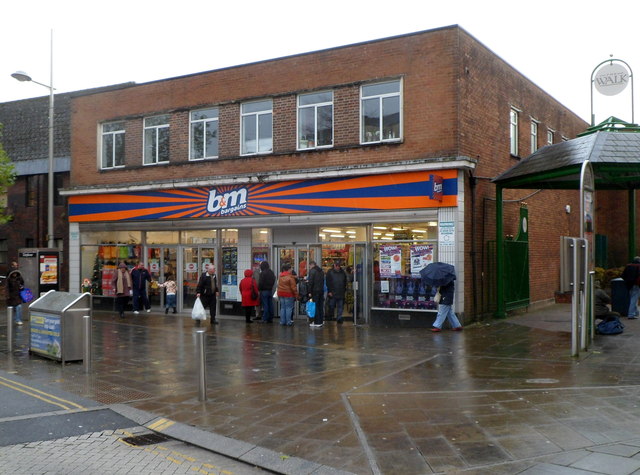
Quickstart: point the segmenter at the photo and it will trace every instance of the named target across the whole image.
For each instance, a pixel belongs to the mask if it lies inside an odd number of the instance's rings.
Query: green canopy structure
[[[503,189],[580,189],[581,168],[584,162],[589,160],[593,169],[596,190],[627,190],[629,194],[628,207],[629,222],[628,231],[628,246],[629,260],[636,254],[636,213],[635,190],[640,188],[640,127],[636,124],[627,123],[612,116],[599,124],[591,127],[574,139],[543,147],[521,161],[491,181],[496,184],[496,214],[497,304],[496,317],[506,317],[504,294],[504,266]]]

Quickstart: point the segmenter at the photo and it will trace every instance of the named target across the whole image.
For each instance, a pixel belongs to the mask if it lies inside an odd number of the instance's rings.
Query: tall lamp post
[[[55,248],[54,235],[54,215],[53,211],[54,197],[54,98],[53,75],[53,31],[51,31],[50,72],[50,83],[49,85],[38,82],[34,80],[26,73],[22,71],[15,72],[11,76],[22,82],[26,81],[35,83],[49,89],[49,102],[48,149],[48,186],[47,209],[47,244],[49,248]]]

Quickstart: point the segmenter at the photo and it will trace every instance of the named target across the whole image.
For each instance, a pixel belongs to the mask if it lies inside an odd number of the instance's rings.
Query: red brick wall
[[[19,176],[14,185],[9,188],[8,195],[8,209],[14,220],[0,226],[0,238],[7,239],[8,249],[8,262],[4,264],[0,263],[0,275],[6,275],[9,270],[9,265],[12,260],[17,260],[19,256],[18,250],[27,246],[28,240],[32,241],[32,246],[44,248],[48,247],[47,235],[48,231],[47,214],[47,205],[48,201],[47,186],[48,178],[46,174],[36,175],[36,201],[35,206],[26,207],[27,176]],[[63,257],[68,251],[68,242],[65,238],[68,227],[66,205],[54,205],[54,238],[64,240]],[[65,265],[60,268],[61,278],[61,290],[67,290],[68,278]],[[63,187],[68,186],[69,181],[68,174],[63,174]]]
[[[455,69],[451,63],[457,30],[453,28],[426,33],[264,62],[169,80],[154,82],[126,89],[77,98],[74,102],[72,152],[73,159],[72,180],[75,186],[117,184],[163,179],[177,175],[186,178],[240,174],[250,170],[257,173],[345,164],[345,159],[354,164],[359,164],[456,155]],[[404,78],[404,144],[359,147],[359,86],[363,81]],[[296,97],[298,93],[327,88],[334,90],[334,148],[316,153],[296,152]],[[273,96],[274,154],[240,158],[239,102]],[[220,107],[220,159],[194,162],[184,165],[189,149],[181,146],[188,136],[188,110],[213,105]],[[142,161],[141,129],[143,117],[172,111],[171,134],[171,164],[144,168],[144,175],[139,173]],[[97,172],[96,132],[101,122],[127,117],[127,169]],[[184,114],[185,123],[176,120]]]
[[[510,156],[510,107],[519,109],[519,156],[524,158],[531,154],[530,122],[532,118],[538,121],[538,146],[546,144],[547,130],[554,129],[556,142],[560,142],[562,135],[572,139],[589,125],[567,109],[466,33],[461,31],[458,69],[460,78],[459,106],[460,110],[460,154],[479,159],[474,175],[478,177],[476,191],[476,222],[483,224],[485,232],[479,231],[474,238],[468,238],[466,252],[471,254],[473,242],[480,261],[487,261],[486,241],[495,239],[495,212],[489,213],[482,207],[495,207],[495,187],[489,180],[519,162],[520,158]],[[560,236],[579,236],[579,197],[577,191],[554,190],[504,190],[504,235],[516,235],[518,231],[520,202],[525,201],[529,211],[530,273],[530,300],[534,302],[551,298],[559,288],[559,260]],[[465,259],[467,275],[471,276],[471,259]],[[488,284],[478,278],[476,289],[481,289]],[[471,300],[471,285],[467,285],[467,298]],[[571,206],[572,212],[568,215],[564,209],[567,204]],[[471,224],[469,212],[467,222],[467,230]],[[482,223],[489,214],[489,221]]]

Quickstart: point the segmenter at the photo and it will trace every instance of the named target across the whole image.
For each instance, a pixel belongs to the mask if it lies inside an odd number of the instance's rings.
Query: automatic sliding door
[[[190,310],[193,306],[195,300],[197,283],[200,275],[204,271],[207,264],[211,263],[215,264],[215,249],[206,247],[185,247],[183,250],[183,281],[182,286],[183,304],[183,308]]]
[[[152,307],[163,307],[165,300],[163,287],[159,287],[156,283],[161,283],[165,281],[170,274],[175,281],[177,277],[176,273],[177,269],[177,249],[165,247],[153,247],[148,249],[148,258],[147,265],[153,281],[149,287],[148,294]]]

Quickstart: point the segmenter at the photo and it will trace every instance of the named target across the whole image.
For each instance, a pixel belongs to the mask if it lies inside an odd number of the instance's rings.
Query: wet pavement
[[[15,329],[15,349],[9,354],[6,344],[6,318],[0,313],[0,369],[53,390],[62,390],[118,409],[133,421],[138,410],[142,425],[147,413],[172,423],[174,431],[156,423],[155,430],[180,439],[178,432],[188,434],[182,439],[221,453],[232,452],[239,447],[265,449],[250,462],[281,473],[329,473],[335,470],[359,474],[502,473],[634,473],[640,469],[640,320],[625,321],[625,333],[615,336],[597,336],[590,350],[575,358],[570,357],[570,307],[562,304],[512,318],[467,326],[463,332],[431,333],[428,329],[382,328],[327,322],[323,328],[311,329],[301,319],[292,327],[244,322],[244,317],[220,317],[221,324],[206,331],[207,401],[199,402],[194,323],[187,315],[140,314],[121,320],[111,313],[95,312],[93,322],[93,360],[91,373],[85,374],[82,363],[63,364],[28,353],[27,325]],[[265,453],[279,455],[261,460]]]

